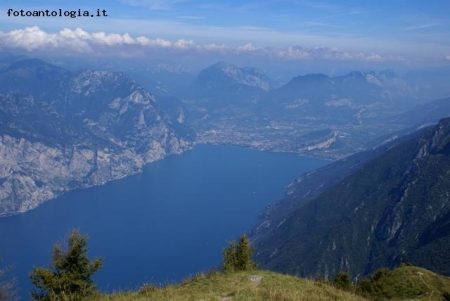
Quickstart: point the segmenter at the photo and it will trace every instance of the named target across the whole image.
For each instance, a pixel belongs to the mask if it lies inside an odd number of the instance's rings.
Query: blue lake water
[[[103,292],[139,287],[146,282],[161,284],[180,280],[201,271],[207,271],[220,265],[223,247],[256,224],[258,213],[269,204],[282,198],[287,184],[300,174],[330,163],[328,161],[289,154],[261,152],[237,147],[202,145],[179,156],[172,156],[146,166],[143,173],[97,187],[74,191],[46,203],[34,210],[21,215],[0,219],[0,257],[5,265],[14,265],[13,275],[17,278],[18,290],[24,300],[29,300],[28,293],[32,286],[27,276],[34,266],[46,266],[50,263],[52,247],[56,241],[63,241],[72,228],[76,228],[89,235],[89,256],[93,258],[99,256],[103,258],[103,268],[93,277]]]

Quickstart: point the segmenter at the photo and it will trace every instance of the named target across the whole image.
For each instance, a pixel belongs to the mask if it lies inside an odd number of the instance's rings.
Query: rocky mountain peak
[[[0,74],[0,86],[4,93],[0,90],[0,167],[0,216],[20,213],[34,208],[44,201],[54,198],[66,191],[77,188],[103,184],[141,171],[143,165],[163,158],[169,154],[180,153],[190,147],[191,139],[185,132],[183,126],[176,122],[178,116],[171,116],[156,105],[154,97],[142,87],[123,74],[106,71],[84,70],[73,73],[38,60],[19,62]],[[23,81],[16,81],[16,73],[20,75],[25,72],[26,77]],[[39,77],[43,71],[46,77]]]
[[[225,76],[234,83],[252,87],[257,87],[262,89],[266,91],[272,88],[274,85],[273,81],[265,75],[265,73],[261,69],[247,67],[241,68],[229,63],[222,61],[207,68],[200,73],[199,78],[205,78],[214,74],[217,74],[216,77]]]
[[[89,88],[95,90],[100,89],[104,89],[113,83],[131,81],[126,76],[120,73],[113,72],[109,71],[105,71],[91,70],[85,69],[77,73],[72,77],[70,85],[72,91],[76,93],[80,93],[86,90],[86,87],[91,87]]]
[[[397,73],[392,70],[388,69],[389,70],[384,70],[378,71],[374,70],[358,71],[353,71],[345,75],[337,77],[344,81],[357,81],[364,82],[378,86],[382,87],[391,86],[399,83],[400,79]]]

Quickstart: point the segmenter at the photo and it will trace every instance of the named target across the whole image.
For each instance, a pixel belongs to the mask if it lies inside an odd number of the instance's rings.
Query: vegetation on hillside
[[[45,301],[81,301],[97,292],[97,288],[90,277],[101,267],[102,263],[101,259],[97,259],[92,262],[87,256],[88,249],[87,246],[87,236],[80,234],[77,230],[73,230],[68,237],[66,248],[62,248],[59,242],[54,246],[50,268],[41,268],[35,267],[30,275],[31,281],[37,288],[30,293],[34,300]]]
[[[109,295],[100,295],[93,298],[89,301],[145,301],[150,300],[167,301],[177,300],[177,301],[200,300],[235,301],[239,300],[246,301],[265,301],[272,300],[295,301],[301,300],[322,301],[340,300],[345,301],[357,301],[368,300],[363,297],[336,288],[330,285],[306,279],[302,279],[294,276],[284,275],[268,271],[253,270],[255,271],[244,271],[224,273],[214,272],[207,274],[201,274],[194,277],[190,278],[179,284],[162,287],[147,285],[135,292],[120,292]]]
[[[336,300],[349,301],[364,300],[368,301],[389,300],[415,300],[448,301],[450,289],[450,279],[427,270],[412,266],[402,266],[392,270],[382,269],[376,272],[369,278],[363,280],[356,284],[352,284],[347,273],[338,273],[333,281],[320,281],[279,274],[274,272],[257,270],[221,273],[213,272],[206,274],[200,274],[186,280],[179,284],[158,287],[153,285],[144,285],[139,291],[119,292],[108,295],[96,295],[89,301],[115,301],[178,300],[182,301],[186,300],[247,300],[251,301],[282,300],[286,301],[309,300]]]
[[[446,301],[450,300],[450,278],[436,274],[424,269],[406,265],[391,270],[383,268],[377,271],[371,276],[353,284],[347,272],[338,272],[333,281],[327,281],[321,277],[316,281],[257,269],[251,258],[254,251],[246,235],[242,235],[237,243],[233,241],[223,251],[222,271],[213,271],[206,274],[201,273],[180,283],[161,287],[151,284],[146,284],[136,291],[118,292],[111,294],[100,294],[91,277],[101,266],[101,260],[97,259],[93,261],[87,258],[87,237],[74,230],[68,238],[65,250],[59,244],[55,244],[50,268],[35,268],[30,276],[37,289],[31,292],[34,300],[57,301],[103,301],[186,300],[250,300],[282,300],[286,301],[303,300],[341,300],[345,301],[376,300],[425,300]],[[0,294],[0,301],[12,299],[2,299]]]
[[[277,226],[264,238],[260,238],[255,246],[258,250],[256,259],[263,268],[302,276],[322,274],[332,277],[340,270],[348,271],[352,278],[365,276],[382,267],[393,267],[407,261],[445,275],[450,275],[450,207],[448,201],[450,182],[448,175],[450,168],[450,119],[443,119],[438,125],[425,131],[419,136],[395,146],[367,163],[357,171],[326,190],[319,196],[291,213],[278,223],[272,223]]]
[[[256,263],[253,262],[252,258],[254,250],[245,234],[240,237],[238,244],[233,241],[223,251],[223,258],[222,267],[223,271],[227,272],[240,271],[247,271],[252,270],[256,268]]]
[[[384,268],[379,269],[368,278],[361,280],[357,286],[357,292],[371,299],[381,300],[392,299],[397,300],[401,299],[428,300],[450,300],[450,278],[442,276],[425,269],[413,266],[403,265],[391,270]]]

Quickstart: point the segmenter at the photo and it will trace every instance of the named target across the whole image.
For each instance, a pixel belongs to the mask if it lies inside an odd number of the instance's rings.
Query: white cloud
[[[450,55],[446,55],[445,58],[445,60],[450,61]]]
[[[0,32],[0,48],[10,50],[23,49],[29,52],[38,51],[71,54],[112,55],[118,55],[131,56],[135,54],[148,53],[152,51],[193,52],[200,54],[207,52],[212,54],[243,55],[257,56],[263,58],[276,59],[292,61],[310,60],[353,61],[379,62],[384,61],[400,61],[402,58],[384,57],[376,53],[352,52],[324,47],[316,48],[308,48],[297,46],[269,47],[262,47],[249,43],[239,46],[231,46],[223,44],[199,44],[189,39],[180,39],[173,41],[158,38],[154,39],[144,36],[133,37],[127,33],[123,34],[96,32],[90,33],[79,28],[73,30],[67,28],[55,33],[49,33],[35,26],[8,32]]]
[[[28,51],[42,50],[55,51],[68,51],[74,53],[95,53],[100,51],[106,51],[100,46],[109,46],[110,51],[114,51],[114,46],[135,45],[139,46],[160,47],[170,47],[186,49],[195,45],[193,41],[186,40],[182,39],[173,43],[163,39],[152,39],[142,36],[135,38],[131,37],[128,33],[122,35],[118,34],[107,34],[104,32],[99,32],[89,33],[79,28],[73,30],[65,28],[57,33],[48,33],[42,30],[38,27],[34,26],[8,32],[0,32],[0,46],[3,48],[18,49],[22,48]]]
[[[186,49],[195,48],[197,47],[195,43],[191,40],[190,40],[181,39],[174,43],[175,48],[176,47],[182,49]]]
[[[247,52],[255,51],[258,48],[253,45],[254,44],[249,43],[247,44],[242,46],[238,46],[237,49],[238,51]]]

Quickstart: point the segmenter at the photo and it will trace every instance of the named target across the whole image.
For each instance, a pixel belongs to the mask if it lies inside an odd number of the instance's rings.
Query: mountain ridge
[[[306,276],[318,274],[332,275],[341,270],[349,271],[353,277],[365,275],[383,266],[391,267],[402,262],[409,262],[446,275],[450,275],[450,267],[445,263],[447,256],[443,253],[450,240],[447,228],[450,209],[447,197],[449,184],[445,175],[450,169],[450,118],[440,120],[438,125],[424,132],[418,137],[402,142],[366,163],[355,172],[328,188],[315,198],[291,213],[270,233],[263,239],[259,239],[256,246],[259,251],[258,258],[265,268]],[[426,240],[427,233],[436,233],[432,240]]]
[[[228,74],[235,75],[240,71],[249,68],[238,68],[226,62],[220,62],[202,70],[193,85],[190,97],[181,100],[189,109],[187,122],[197,132],[200,143],[228,144],[279,152],[290,152],[330,159],[339,159],[363,150],[376,146],[379,138],[390,133],[394,133],[416,125],[412,119],[398,117],[417,104],[413,92],[406,82],[392,70],[376,71],[355,71],[344,75],[331,77],[323,74],[308,74],[295,77],[285,84],[266,91],[244,81],[239,81],[227,75],[223,70],[229,70]],[[430,113],[430,120],[437,122],[440,118],[449,116],[435,110]]]
[[[163,158],[167,155],[180,153],[192,147],[195,136],[190,131],[183,131],[184,124],[156,105],[156,99],[142,87],[123,74],[106,71],[81,70],[74,73],[38,60],[24,60],[12,64],[13,67],[0,71],[0,77],[3,81],[0,90],[0,134],[0,161],[2,165],[0,172],[0,216],[22,213],[69,190],[103,184],[107,182],[140,172],[144,165]]]

